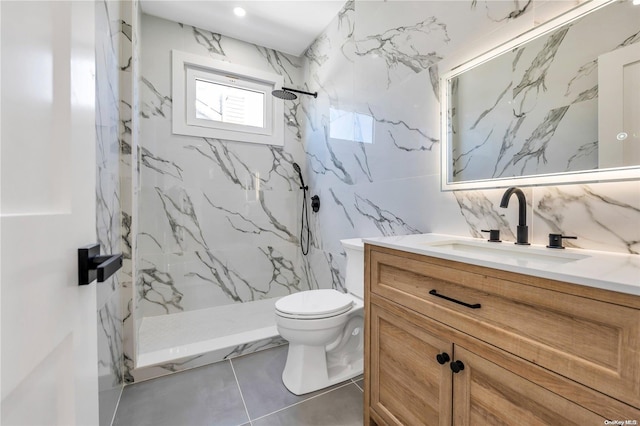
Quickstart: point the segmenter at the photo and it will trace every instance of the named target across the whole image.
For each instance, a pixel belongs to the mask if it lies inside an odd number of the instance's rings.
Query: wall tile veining
[[[121,200],[120,187],[121,171],[119,161],[119,118],[120,80],[119,75],[121,24],[121,3],[114,1],[95,2],[96,36],[96,145],[97,159],[96,200],[97,204],[96,213],[97,237],[103,254],[121,253]],[[110,425],[121,392],[123,381],[123,338],[121,293],[120,288],[122,276],[119,272],[97,287],[98,330],[99,420],[101,425]]]
[[[140,71],[140,3],[135,0],[121,3],[121,12],[120,99],[120,168],[121,172],[120,187],[120,197],[122,209],[121,230],[122,239],[121,243],[124,260],[120,275],[122,279],[121,294],[123,333],[124,364],[123,379],[124,383],[131,383],[135,380],[132,373],[135,364],[136,340],[138,307],[135,285],[139,278],[136,267],[137,263],[138,196],[139,192],[139,167],[140,149],[139,145],[140,133],[139,77]]]
[[[298,114],[299,101],[287,103],[285,110],[286,133],[284,148],[171,134],[170,50],[175,49],[253,67],[282,75],[287,85],[298,86],[301,72],[300,60],[273,50],[235,40],[204,30],[144,15],[142,19],[141,132],[141,173],[139,249],[142,280],[140,308],[143,316],[160,315],[281,296],[307,287],[298,253],[299,231],[298,205],[301,199],[292,163],[304,161]]]
[[[309,90],[319,90],[319,99],[303,102],[306,127],[305,149],[312,193],[319,193],[324,203],[321,211],[313,217],[314,244],[307,265],[315,279],[334,279],[334,287],[342,287],[346,259],[339,244],[340,238],[434,232],[483,238],[480,229],[495,228],[502,230],[503,239],[516,241],[517,207],[498,208],[504,189],[440,192],[439,62],[473,48],[478,54],[574,7],[576,2],[505,2],[483,1],[454,2],[348,2],[342,11],[306,52],[306,80]],[[525,188],[528,203],[527,214],[533,244],[546,244],[549,231],[579,236],[567,246],[631,253],[640,253],[640,182],[624,182]],[[372,115],[375,122],[374,141],[368,144],[329,138],[330,107]]]

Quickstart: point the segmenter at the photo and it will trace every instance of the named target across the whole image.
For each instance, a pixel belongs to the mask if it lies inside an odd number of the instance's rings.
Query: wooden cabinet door
[[[437,355],[444,353],[452,355],[452,344],[424,327],[424,319],[404,310],[398,310],[399,314],[394,314],[375,304],[370,304],[370,361],[369,365],[370,389],[370,405],[383,420],[390,425],[430,425],[447,426],[451,424],[451,372],[448,361],[441,365],[436,359]]]
[[[453,426],[512,425],[526,426],[533,425],[602,425],[606,419],[521,377],[513,372],[505,369],[457,345],[455,345],[454,361],[462,361],[465,369],[453,375]],[[527,363],[523,361],[522,368],[528,368]]]

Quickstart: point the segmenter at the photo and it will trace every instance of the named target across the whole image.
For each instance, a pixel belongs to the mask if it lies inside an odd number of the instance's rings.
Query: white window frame
[[[283,101],[271,95],[271,91],[282,87],[284,79],[280,75],[180,51],[172,50],[172,132],[176,134],[281,146],[284,146],[284,114]],[[264,100],[264,128],[251,126],[195,118],[195,80],[204,80],[265,93]]]

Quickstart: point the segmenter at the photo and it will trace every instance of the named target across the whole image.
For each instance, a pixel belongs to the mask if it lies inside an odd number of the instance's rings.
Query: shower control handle
[[[311,197],[311,207],[313,212],[318,212],[320,208],[320,199],[318,195],[315,195]]]

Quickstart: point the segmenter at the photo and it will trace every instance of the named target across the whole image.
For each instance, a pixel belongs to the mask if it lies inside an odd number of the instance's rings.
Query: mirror
[[[458,67],[443,76],[441,83],[442,97],[442,186],[444,190],[484,188],[518,185],[537,185],[609,180],[636,179],[640,177],[640,7],[630,0],[591,2],[500,47]]]

